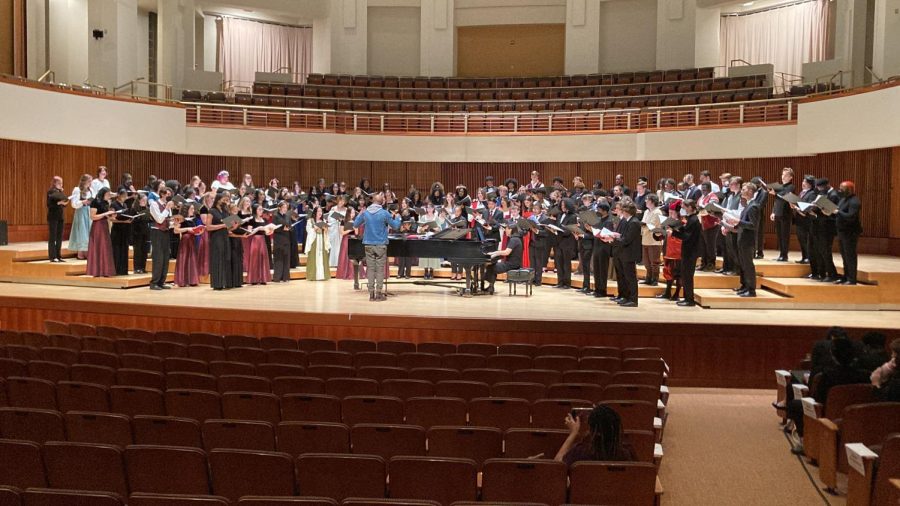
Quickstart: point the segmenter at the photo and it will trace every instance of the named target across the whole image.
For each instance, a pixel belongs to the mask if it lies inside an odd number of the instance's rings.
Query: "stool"
[[[517,293],[516,289],[519,284],[525,284],[525,295],[530,296],[532,291],[534,272],[532,268],[524,268],[512,270],[506,272],[506,282],[509,288],[509,296],[516,295]]]

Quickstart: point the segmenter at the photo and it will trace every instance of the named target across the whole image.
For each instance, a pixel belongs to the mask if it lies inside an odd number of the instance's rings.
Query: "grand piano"
[[[466,276],[465,286],[461,287],[448,281],[437,281],[415,280],[412,284],[448,287],[458,290],[460,296],[471,295],[478,295],[483,293],[480,286],[480,269],[472,267],[482,267],[494,261],[490,258],[489,253],[497,249],[497,241],[493,239],[488,239],[484,241],[474,240],[433,238],[425,239],[414,238],[409,239],[402,235],[391,234],[389,238],[387,257],[442,258],[454,263],[458,263],[464,268]],[[348,255],[350,259],[359,260],[364,260],[365,256],[364,246],[360,238],[350,238]],[[359,276],[357,271],[354,276]]]

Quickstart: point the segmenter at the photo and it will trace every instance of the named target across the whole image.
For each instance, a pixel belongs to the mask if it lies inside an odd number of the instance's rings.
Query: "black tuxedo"
[[[529,246],[529,264],[534,271],[534,276],[533,280],[534,284],[540,286],[542,282],[542,278],[543,270],[546,266],[548,261],[549,247],[549,238],[552,234],[544,228],[537,228],[531,234],[531,238]],[[555,223],[545,215],[537,221],[541,224]]]
[[[590,284],[593,250],[594,246],[595,240],[590,231],[589,232],[583,224],[579,227],[583,233],[583,237],[579,241],[579,248],[578,246],[580,268],[582,272],[583,280],[582,284],[584,289],[590,289]]]
[[[617,277],[618,296],[626,301],[638,303],[638,289],[636,269],[636,263],[642,258],[640,221],[633,217],[626,220],[621,218],[617,227],[620,237],[613,242],[613,254]]]
[[[764,248],[765,224],[766,220],[764,216],[768,200],[769,194],[764,188],[760,188],[754,197],[754,201],[759,205],[761,218],[757,228],[756,243],[755,249],[758,256],[762,256]]]
[[[702,227],[696,214],[689,215],[685,223],[682,227],[673,230],[673,236],[682,240],[681,252],[682,256],[682,283],[684,290],[684,299],[687,301],[694,301],[694,295],[693,291],[694,283],[694,277],[697,260],[700,256],[702,248]]]
[[[810,259],[812,274],[821,277],[837,278],[837,274],[833,259],[833,244],[836,233],[836,215],[826,216],[817,208],[813,208],[810,220],[811,224],[810,236],[812,245],[812,255]],[[818,193],[837,205],[840,199],[835,190],[829,187],[826,191]]]
[[[756,273],[753,258],[757,230],[761,221],[761,210],[758,204],[754,201],[750,201],[741,213],[740,220],[737,226],[738,231],[737,236],[737,250],[741,271],[741,283],[742,287],[751,291],[755,291],[756,283]]]
[[[776,233],[780,258],[787,258],[788,255],[792,221],[793,214],[787,201],[782,198],[776,198],[773,205],[773,211],[775,218]],[[779,197],[794,192],[795,188],[793,183],[784,184],[782,189],[776,193]]]
[[[571,286],[571,262],[576,257],[577,249],[577,242],[575,236],[566,226],[577,224],[577,217],[574,213],[568,212],[559,215],[557,226],[564,230],[557,234],[557,244],[555,248],[555,261],[558,279],[558,285],[567,286]]]
[[[591,270],[593,271],[594,283],[594,289],[596,293],[605,295],[607,290],[609,263],[612,252],[612,245],[595,238],[591,258]],[[611,230],[613,226],[611,216],[605,218],[601,218],[601,222],[593,228],[595,232],[606,228]]]
[[[802,213],[798,211],[794,211],[794,220],[798,239],[801,249],[802,259],[811,260],[811,249],[810,245],[811,241],[810,235],[812,224],[812,219],[808,213]],[[801,193],[799,197],[801,202],[808,203],[812,203],[817,197],[816,192],[812,189]]]
[[[851,195],[840,199],[836,213],[836,227],[844,269],[843,278],[851,282],[856,282],[858,258],[857,251],[858,239],[862,232],[860,217],[861,203],[859,198],[855,195]]]

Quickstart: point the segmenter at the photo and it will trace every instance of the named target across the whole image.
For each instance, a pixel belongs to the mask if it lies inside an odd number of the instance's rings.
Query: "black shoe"
[[[717,269],[712,272],[714,272],[720,274],[722,274],[726,272],[724,268],[720,268],[722,269]]]
[[[756,297],[756,293],[755,290],[751,290],[739,294],[740,297],[750,298],[751,297]]]
[[[617,304],[621,307],[638,307],[638,303],[634,301],[630,301],[624,300],[620,302]]]
[[[370,292],[369,295],[369,300],[371,301],[375,301],[376,299],[375,293],[374,292]]]
[[[788,262],[788,258],[786,257],[779,257],[775,260],[778,262]]]
[[[162,285],[159,285],[161,289],[171,289],[172,287],[165,284],[160,284]]]
[[[805,258],[801,258],[801,260],[797,261],[795,261],[795,263],[800,264],[809,264],[809,260]]]
[[[826,276],[818,280],[821,282],[828,283],[833,283],[837,278],[830,276]]]
[[[603,298],[607,297],[607,293],[604,291],[598,291],[593,293],[593,297],[598,298]]]
[[[659,294],[655,295],[655,298],[660,299],[667,299],[671,298],[671,291],[666,291],[666,292]]]
[[[150,285],[150,289],[153,290],[162,290],[162,288],[160,286],[156,285]]]
[[[683,307],[692,307],[697,305],[694,301],[685,300],[681,300],[676,303],[676,306]]]
[[[737,292],[745,291],[746,289],[743,285],[736,288],[732,288],[732,291]]]
[[[655,280],[651,280],[648,284],[647,282],[647,286],[649,286],[653,287],[658,286],[658,282],[654,279]]]
[[[589,288],[584,288],[577,290],[577,291],[581,293],[588,294],[592,293],[592,290]]]
[[[617,303],[623,300],[625,300],[618,296],[612,296],[614,297],[609,297],[609,300]]]
[[[837,277],[833,283],[837,285],[843,284],[847,279],[842,277],[839,277],[838,279]]]
[[[839,284],[844,285],[857,285],[857,281],[847,280]]]
[[[741,296],[749,292],[750,291],[746,288],[741,288],[740,290],[736,291],[736,295]]]
[[[728,276],[734,276],[738,274],[734,271],[727,271],[722,273],[722,274]]]
[[[556,286],[555,284],[555,288],[562,289],[568,289],[571,287],[568,285],[557,284]]]

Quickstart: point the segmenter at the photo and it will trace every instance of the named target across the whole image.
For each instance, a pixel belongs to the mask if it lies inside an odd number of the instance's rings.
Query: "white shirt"
[[[82,197],[81,191],[79,187],[75,187],[69,199],[73,208],[76,209],[83,207],[82,200],[89,199],[93,199],[95,193],[92,189],[88,189],[86,197]]]
[[[212,182],[211,187],[212,190],[217,190],[220,188],[223,190],[232,190],[236,187],[230,182],[222,183],[220,181],[216,180]]]
[[[100,189],[105,188],[109,189],[110,187],[109,181],[110,180],[106,179],[102,181],[96,178],[91,181],[91,189],[94,195],[98,194]]]
[[[150,213],[154,220],[159,224],[161,224],[167,219],[171,216],[171,210],[164,206],[161,210],[158,202],[152,202],[149,206]]]

